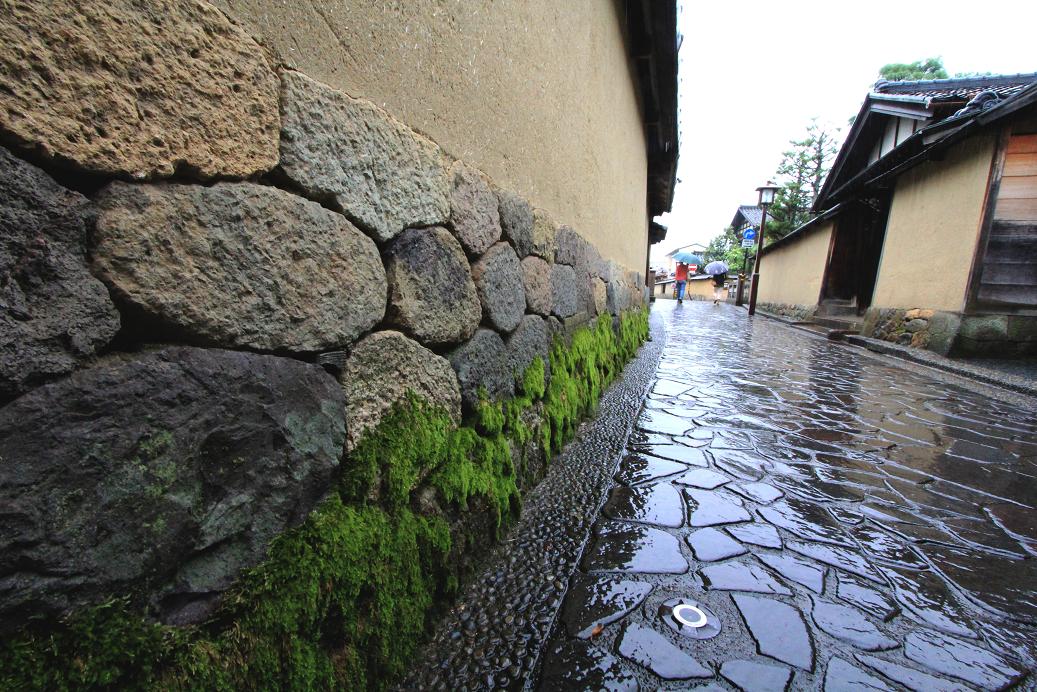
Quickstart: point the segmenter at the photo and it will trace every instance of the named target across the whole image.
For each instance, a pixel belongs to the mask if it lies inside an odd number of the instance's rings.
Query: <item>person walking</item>
[[[688,275],[688,265],[682,262],[678,262],[676,267],[675,274],[675,280],[678,303],[682,305],[685,292]]]
[[[712,278],[714,286],[714,305],[718,304],[720,300],[725,299],[724,293],[727,274],[725,273],[712,275]]]
[[[706,265],[704,269],[705,273],[711,276],[714,284],[714,305],[718,304],[720,300],[724,299],[724,289],[729,269],[728,265],[722,261],[716,260]]]

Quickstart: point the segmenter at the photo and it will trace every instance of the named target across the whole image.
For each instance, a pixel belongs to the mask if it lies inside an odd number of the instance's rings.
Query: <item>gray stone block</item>
[[[96,200],[100,209],[93,262],[98,274],[122,299],[191,337],[221,346],[308,352],[344,347],[378,323],[384,316],[386,289],[384,268],[375,243],[341,216],[305,199],[276,188],[248,183],[219,183],[211,187],[178,184],[134,185],[114,182]]]
[[[264,560],[270,540],[306,517],[327,491],[346,439],[344,396],[339,384],[319,367],[292,359],[233,351],[173,347],[132,357],[114,357],[22,396],[0,410],[0,504],[4,509],[4,531],[0,533],[0,562],[7,581],[0,593],[0,630],[16,626],[30,616],[53,616],[129,594],[167,623],[180,625],[204,621],[240,573]]]
[[[551,280],[551,265],[541,258],[534,256],[528,256],[521,260],[521,264],[523,275],[523,283],[528,311],[544,316],[550,315],[553,303],[553,298]]]
[[[314,199],[332,199],[354,223],[380,243],[391,239],[408,227],[444,224],[450,216],[450,180],[442,153],[436,144],[414,132],[371,103],[353,98],[296,72],[282,72],[280,167],[284,174]]]
[[[517,329],[508,337],[506,344],[510,368],[516,379],[520,383],[522,375],[536,357],[540,356],[545,366],[545,373],[549,368],[550,342],[547,324],[542,317],[535,315],[526,315]]]
[[[554,261],[555,236],[557,231],[556,225],[552,218],[542,209],[534,209],[534,221],[532,233],[532,242],[529,253],[543,258],[550,263]]]
[[[477,261],[472,265],[472,274],[480,299],[484,321],[500,332],[510,332],[517,327],[525,312],[526,304],[522,265],[510,244],[502,242],[493,246]]]
[[[465,253],[456,239],[443,227],[408,229],[395,238],[385,249],[386,272],[389,286],[388,322],[428,345],[446,345],[459,343],[471,337],[481,321],[481,305]]]
[[[21,394],[36,385],[68,373],[109,343],[119,329],[120,318],[104,285],[89,273],[86,255],[86,217],[89,213],[89,201],[81,195],[61,187],[42,171],[14,157],[0,147],[0,227],[3,237],[0,247],[0,401]]]
[[[451,211],[451,227],[454,233],[469,256],[478,257],[500,239],[502,231],[498,208],[498,201],[488,182],[481,173],[457,160],[450,169],[452,184],[450,201]]]
[[[504,237],[512,244],[518,256],[523,259],[532,253],[534,242],[534,218],[532,206],[523,198],[509,191],[503,190],[498,190],[499,214]]]
[[[394,404],[405,400],[410,391],[426,402],[444,410],[456,420],[460,421],[461,401],[458,380],[449,362],[401,333],[394,331],[382,331],[370,334],[357,342],[339,376],[346,400],[347,451],[351,451],[361,439],[364,433],[378,425]]]
[[[458,377],[463,404],[466,410],[472,410],[478,402],[481,389],[491,401],[499,401],[514,394],[514,378],[511,371],[507,348],[499,335],[491,329],[478,329],[470,340],[450,353],[449,360]]]
[[[577,286],[577,278],[575,270],[570,266],[556,264],[551,266],[552,312],[556,316],[564,318],[575,314],[579,309]]]

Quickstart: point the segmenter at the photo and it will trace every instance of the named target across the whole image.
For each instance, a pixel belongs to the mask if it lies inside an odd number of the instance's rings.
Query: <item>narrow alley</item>
[[[435,669],[414,679],[474,689],[503,686],[548,689],[686,689],[702,683],[724,689],[999,689],[1029,683],[1037,660],[1037,511],[1037,416],[1031,400],[990,396],[943,380],[918,367],[906,367],[727,305],[658,301],[653,307],[653,340],[644,350],[660,354],[647,397],[600,508],[588,518],[589,539],[569,557],[547,558],[552,582],[533,590],[543,603],[530,605],[529,592],[515,597],[509,583],[528,590],[538,567],[509,551],[521,551],[530,526],[559,521],[527,515],[484,578],[448,620],[428,659]],[[581,504],[556,510],[569,537],[579,534]],[[494,603],[497,636],[479,635],[488,602]],[[531,501],[553,493],[551,476]],[[522,617],[538,607],[558,616]],[[614,414],[606,407],[591,431]]]

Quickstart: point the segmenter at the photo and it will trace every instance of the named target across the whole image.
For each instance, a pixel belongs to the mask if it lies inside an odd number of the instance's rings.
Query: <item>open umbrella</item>
[[[673,255],[673,259],[677,262],[688,264],[702,265],[702,260],[699,256],[689,252],[680,252]]]
[[[704,267],[704,272],[709,275],[716,275],[728,273],[729,269],[728,265],[722,261],[717,260],[711,262]]]

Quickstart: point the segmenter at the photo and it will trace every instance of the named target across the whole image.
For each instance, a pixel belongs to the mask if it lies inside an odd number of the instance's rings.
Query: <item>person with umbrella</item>
[[[673,259],[678,263],[674,274],[678,303],[682,304],[687,282],[689,269],[689,264],[701,265],[701,258],[691,253],[684,252],[680,252],[673,255]]]
[[[720,300],[724,298],[723,292],[729,269],[727,264],[719,260],[715,260],[706,265],[704,269],[705,273],[712,276],[714,287],[714,305],[718,304]]]

